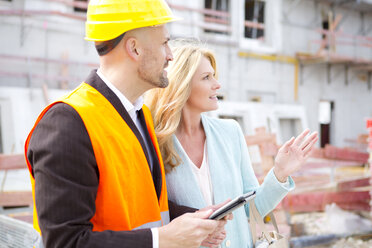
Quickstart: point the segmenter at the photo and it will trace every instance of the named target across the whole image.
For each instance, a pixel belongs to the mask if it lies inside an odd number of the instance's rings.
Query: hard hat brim
[[[86,24],[86,31],[87,29],[86,35],[84,39],[88,41],[105,41],[113,39],[117,37],[123,33],[134,29],[153,26],[162,25],[172,22],[182,20],[180,17],[168,16],[169,17],[159,18],[155,20],[150,20],[138,21],[134,23],[131,23],[127,21],[110,22],[111,30],[115,31],[110,33],[110,30],[107,29],[107,25],[105,22],[101,22],[87,21]],[[120,30],[120,32],[117,31]]]

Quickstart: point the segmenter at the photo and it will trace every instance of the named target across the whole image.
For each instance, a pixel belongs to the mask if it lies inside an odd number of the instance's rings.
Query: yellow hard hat
[[[127,31],[138,28],[163,24],[180,19],[175,17],[174,17],[167,3],[163,0],[90,0],[87,11],[86,32],[85,40],[96,41],[107,41],[115,38]]]

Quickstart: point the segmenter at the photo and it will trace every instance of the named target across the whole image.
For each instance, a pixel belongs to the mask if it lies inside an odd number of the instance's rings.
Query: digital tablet
[[[222,219],[224,217],[233,211],[242,206],[246,204],[251,199],[255,197],[256,193],[255,191],[252,191],[237,197],[231,201],[226,204],[215,211],[210,215],[209,219],[218,220]]]

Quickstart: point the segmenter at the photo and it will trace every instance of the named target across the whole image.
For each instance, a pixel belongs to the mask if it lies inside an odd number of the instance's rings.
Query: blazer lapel
[[[210,175],[212,183],[214,200],[214,204],[218,204],[226,200],[226,196],[230,198],[234,196],[228,196],[228,190],[229,185],[233,184],[234,182],[229,181],[225,174],[230,173],[229,162],[225,160],[225,156],[224,155],[225,151],[223,146],[224,142],[219,134],[213,130],[207,119],[202,114],[202,122],[207,139],[206,140],[207,144],[208,162],[210,170]]]

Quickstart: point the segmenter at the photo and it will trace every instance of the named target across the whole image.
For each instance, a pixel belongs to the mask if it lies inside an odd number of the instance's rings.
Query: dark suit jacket
[[[35,189],[35,199],[39,222],[42,233],[43,242],[46,247],[87,247],[91,248],[98,247],[119,247],[123,248],[152,247],[152,235],[150,229],[114,232],[114,231],[93,232],[90,220],[95,215],[95,201],[99,180],[99,173],[91,142],[82,120],[77,112],[69,105],[62,103],[57,103],[47,112],[36,127],[30,141],[27,156],[32,166],[36,184]],[[119,99],[107,86],[93,70],[85,82],[97,89],[115,108],[133,131],[141,144],[148,162],[151,155],[153,159],[152,170],[154,185],[159,198],[161,187],[161,178],[159,162],[153,147],[151,151],[147,151],[143,138]],[[184,213],[195,211],[195,209],[177,205],[169,201],[170,214],[172,219]],[[145,125],[142,110],[139,114],[141,122]],[[145,138],[152,144],[148,132]]]

